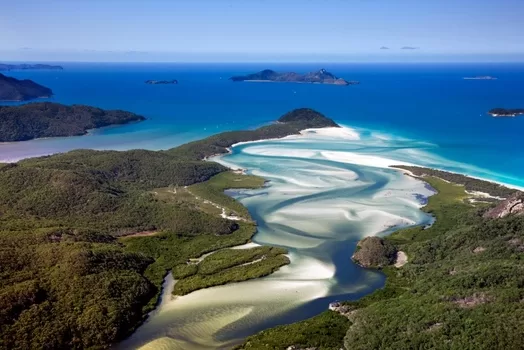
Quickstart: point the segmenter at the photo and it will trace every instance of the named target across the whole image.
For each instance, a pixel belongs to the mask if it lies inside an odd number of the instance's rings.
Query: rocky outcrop
[[[486,218],[491,218],[493,219],[498,218],[502,218],[512,214],[519,215],[524,214],[524,192],[517,191],[507,199],[503,201],[494,208],[487,211],[483,216]]]
[[[394,264],[397,258],[397,249],[390,242],[379,237],[366,237],[358,243],[357,250],[352,257],[353,261],[363,267],[370,268],[382,268],[389,265]]]

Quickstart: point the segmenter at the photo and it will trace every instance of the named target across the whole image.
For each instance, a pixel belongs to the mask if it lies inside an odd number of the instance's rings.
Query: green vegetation
[[[283,349],[287,349],[290,344],[293,344],[297,349],[312,348],[320,350],[340,350],[344,340],[344,336],[350,324],[349,320],[336,312],[330,311],[325,312],[313,318],[289,325],[280,326],[263,331],[256,335],[248,338],[243,345],[236,347],[235,350],[261,349],[268,349],[272,350]]]
[[[247,220],[239,223],[222,218],[188,191],[173,191],[188,186],[202,196],[246,217],[248,213],[239,203],[221,193],[226,188],[250,188],[264,184],[260,178],[224,173],[227,168],[215,163],[202,161],[203,157],[225,150],[237,140],[248,141],[270,136],[284,136],[307,127],[330,125],[332,121],[316,117],[311,122],[311,111],[307,110],[303,119],[246,132],[231,132],[166,151],[156,152],[141,150],[122,152],[80,150],[62,154],[25,160],[15,164],[0,164],[0,349],[103,349],[125,337],[143,321],[146,313],[155,307],[164,276],[170,269],[183,280],[184,293],[208,286],[243,280],[269,274],[288,261],[279,249],[264,248],[266,259],[248,265],[241,262],[255,262],[261,251],[246,251],[244,257],[231,252],[232,264],[221,253],[202,264],[203,270],[210,279],[201,279],[199,266],[186,264],[189,260],[217,250],[248,243],[257,227]],[[79,112],[81,121],[92,115],[107,121],[111,113],[88,107],[65,107],[53,104],[35,104],[20,107],[24,112],[41,118],[35,121],[35,130],[44,128],[40,123],[50,115]],[[11,123],[0,128],[1,132],[18,137],[30,137]],[[1,107],[1,114],[13,109]],[[114,117],[128,115],[115,112]]]
[[[88,130],[113,125],[125,124],[133,122],[144,121],[144,117],[128,112],[120,110],[103,110],[98,108],[82,105],[76,105],[68,106],[56,103],[45,102],[43,103],[33,103],[17,106],[0,106],[0,142],[24,141],[36,138],[84,135]],[[52,95],[51,90],[47,89],[49,91],[47,95]],[[3,76],[0,73],[0,85]],[[46,89],[41,86],[40,89]]]
[[[352,258],[355,262],[364,267],[369,268],[382,268],[391,264],[395,261],[397,250],[391,242],[379,237],[366,237],[358,243],[356,251]]]
[[[248,219],[251,219],[248,210],[238,202],[223,192],[227,189],[239,189],[258,188],[264,185],[265,180],[259,177],[246,175],[236,174],[232,172],[224,172],[215,176],[209,181],[193,185],[188,188],[191,193],[199,197],[212,202],[226,208],[235,215]]]
[[[20,80],[0,74],[0,101],[23,101],[38,98],[46,98],[51,97],[53,93],[52,90],[44,86],[38,84],[31,80],[26,79],[24,80]],[[7,130],[10,128],[16,128],[16,122],[12,119],[7,126]],[[0,122],[0,131],[2,131],[2,125]],[[0,64],[0,71],[3,65]]]
[[[433,169],[411,166],[406,166],[401,165],[392,167],[407,170],[417,176],[428,176],[435,177],[457,184],[463,185],[467,191],[477,191],[487,193],[493,196],[497,196],[506,198],[516,191],[506,187],[495,183],[469,177],[464,175]]]
[[[333,348],[368,349],[520,349],[524,340],[523,326],[524,322],[524,268],[522,264],[524,257],[524,217],[515,215],[496,220],[481,218],[486,206],[473,206],[464,201],[467,195],[463,186],[455,185],[434,177],[426,177],[428,181],[439,193],[430,198],[425,210],[436,216],[436,221],[429,229],[420,227],[401,230],[386,238],[409,256],[409,263],[401,268],[386,267],[387,282],[385,287],[357,301],[342,303],[346,310],[352,310],[348,315],[350,324],[344,327],[345,340],[337,343]],[[325,348],[315,343],[316,333],[323,328],[323,314],[308,320],[312,330],[305,331],[297,324],[271,329],[249,338],[242,348],[248,348],[248,344],[255,344],[254,348],[261,348],[284,349],[291,345]],[[305,342],[296,341],[290,333],[294,330]],[[332,337],[340,340],[341,331]],[[479,191],[488,192],[488,188],[480,187]]]
[[[288,258],[282,254],[288,253],[285,249],[273,247],[258,247],[250,249],[226,249],[215,253],[207,257],[197,265],[190,262],[183,265],[176,266],[173,270],[173,274],[176,279],[180,279],[175,286],[172,294],[179,295],[184,295],[196,290],[225,284],[235,282],[240,282],[266,276],[272,273],[282,266],[290,263]]]
[[[290,112],[281,117],[276,124],[261,127],[255,130],[235,131],[221,133],[202,140],[189,143],[166,152],[187,160],[200,160],[218,154],[227,153],[227,148],[239,142],[253,141],[274,138],[280,138],[291,135],[296,134],[305,129],[312,128],[335,127],[340,127],[332,120],[327,118],[320,113],[311,109],[301,108]]]

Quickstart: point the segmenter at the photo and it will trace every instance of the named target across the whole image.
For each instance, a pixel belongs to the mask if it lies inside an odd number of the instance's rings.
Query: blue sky
[[[449,57],[478,57],[486,60],[513,57],[524,57],[524,0],[169,0],[0,0],[0,58],[4,60],[101,61],[217,61],[288,60],[292,61],[331,60],[397,60],[438,59]],[[400,49],[414,46],[416,50]]]

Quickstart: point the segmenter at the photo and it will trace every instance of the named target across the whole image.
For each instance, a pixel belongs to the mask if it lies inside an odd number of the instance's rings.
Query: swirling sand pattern
[[[262,189],[230,193],[247,206],[259,225],[254,241],[259,244],[285,247],[289,249],[291,264],[266,278],[202,290],[177,298],[165,297],[158,311],[129,339],[122,344],[122,348],[165,349],[211,349],[231,347],[247,336],[267,327],[299,320],[312,316],[326,309],[330,300],[358,298],[384,285],[384,278],[381,273],[360,268],[351,262],[350,258],[358,240],[366,236],[386,234],[397,228],[431,222],[431,217],[419,210],[425,198],[433,193],[424,183],[391,169],[381,168],[393,163],[408,163],[418,154],[419,143],[369,136],[363,137],[352,129],[309,130],[299,136],[288,137],[284,139],[242,144],[232,148],[232,154],[214,159],[231,167],[249,169],[250,173],[264,177],[271,182]]]

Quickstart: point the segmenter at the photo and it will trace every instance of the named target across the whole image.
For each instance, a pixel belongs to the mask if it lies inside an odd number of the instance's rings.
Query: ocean
[[[249,173],[266,178],[270,182],[261,189],[227,192],[246,206],[259,226],[252,244],[279,246],[288,249],[291,263],[268,277],[200,290],[181,297],[171,298],[173,281],[167,278],[161,303],[137,331],[116,347],[123,349],[177,349],[192,350],[225,349],[240,343],[248,336],[266,328],[302,320],[321,313],[335,300],[355,300],[383,286],[386,279],[381,272],[361,268],[350,261],[357,242],[366,236],[384,236],[399,228],[432,224],[433,218],[420,210],[434,192],[425,183],[387,167],[397,164],[414,164],[459,172],[524,188],[524,118],[492,118],[485,112],[494,107],[518,108],[524,105],[524,64],[440,64],[394,65],[376,64],[268,65],[82,64],[64,64],[65,71],[40,71],[8,72],[13,76],[32,79],[52,88],[57,102],[90,104],[104,108],[119,108],[142,114],[149,118],[146,122],[97,130],[86,136],[0,144],[0,159],[5,161],[65,151],[76,148],[119,149],[143,148],[165,149],[225,130],[253,128],[269,123],[293,108],[311,106],[345,127],[311,130],[281,139],[239,144],[232,148],[232,153],[212,159],[229,167],[248,169]],[[348,80],[361,80],[360,86],[339,86],[296,84],[232,83],[228,77],[264,69],[306,71],[324,68]],[[178,79],[179,85],[145,85],[147,79]],[[464,76],[495,75],[499,80],[463,80]]]
[[[21,158],[65,151],[78,148],[115,149],[121,150],[134,148],[165,149],[222,131],[257,127],[272,121],[293,108],[304,107],[315,108],[340,123],[358,129],[361,133],[378,132],[387,135],[425,142],[424,148],[436,158],[419,159],[420,164],[469,174],[517,186],[524,186],[524,137],[524,118],[493,118],[485,113],[493,107],[515,108],[524,106],[524,64],[464,64],[408,64],[228,64],[214,64],[58,63],[64,66],[64,71],[11,71],[6,74],[19,78],[27,78],[52,88],[55,94],[51,101],[69,104],[87,104],[105,108],[124,109],[147,116],[148,122],[94,131],[89,136],[31,141],[21,143],[0,145],[0,161],[13,161]],[[339,86],[295,84],[235,83],[228,80],[230,76],[258,71],[267,68],[282,71],[291,70],[305,72],[324,68],[345,79],[362,81],[360,85],[343,87]],[[148,85],[143,82],[149,79],[178,79],[179,85]],[[464,80],[463,76],[493,75],[499,80]]]

